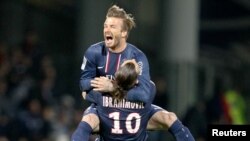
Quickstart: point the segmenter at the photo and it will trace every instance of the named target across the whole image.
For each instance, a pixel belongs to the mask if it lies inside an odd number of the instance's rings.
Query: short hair
[[[125,10],[116,5],[113,5],[113,6],[109,8],[107,14],[106,13],[106,18],[110,17],[114,17],[123,19],[123,30],[127,31],[129,33],[133,27],[137,26],[136,25],[133,17],[132,14],[127,14]]]
[[[115,80],[113,81],[114,87],[115,89],[113,93],[111,93],[112,97],[117,99],[119,100],[123,98],[124,98],[127,93],[127,91],[135,86],[137,80],[138,74],[137,70],[136,72],[136,67],[134,63],[130,62],[129,62],[125,64],[118,69],[115,74]]]

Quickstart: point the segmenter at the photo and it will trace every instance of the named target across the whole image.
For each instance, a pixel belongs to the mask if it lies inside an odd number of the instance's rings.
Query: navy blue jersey
[[[127,43],[126,49],[120,53],[113,53],[108,50],[109,49],[105,47],[105,42],[100,42],[98,43],[93,45],[88,48],[85,53],[83,58],[83,62],[81,68],[80,87],[82,91],[88,91],[92,89],[90,85],[90,80],[96,77],[102,76],[106,76],[112,79],[113,78],[115,73],[121,64],[126,60],[131,59],[135,59],[139,65],[141,70],[141,72],[138,78],[139,82],[138,86],[136,88],[132,89],[128,92],[127,97],[128,100],[137,101],[148,102],[152,97],[150,91],[150,81],[149,66],[148,61],[144,53],[136,47],[131,44]]]
[[[106,94],[102,94],[98,92],[94,91],[90,91],[86,96],[86,100],[95,103],[100,121],[100,134],[101,140],[106,141],[145,141],[147,138],[147,133],[146,129],[149,118],[150,118],[151,106],[153,99],[147,103],[139,102],[133,102],[123,99],[120,101],[116,99],[113,99],[110,95]],[[150,92],[154,94],[156,90],[154,85],[155,84],[151,83]]]

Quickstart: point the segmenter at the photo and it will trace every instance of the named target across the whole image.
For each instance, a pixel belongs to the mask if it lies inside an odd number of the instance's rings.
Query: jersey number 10
[[[126,130],[130,133],[137,133],[139,129],[141,120],[141,116],[137,113],[132,113],[128,115],[126,119],[125,124]],[[118,112],[114,112],[109,114],[109,118],[113,118],[114,120],[114,125],[113,123],[114,127],[111,129],[111,133],[118,134],[123,134],[123,129],[120,128],[120,113]],[[136,120],[134,129],[132,126],[132,122],[131,122],[135,117]]]

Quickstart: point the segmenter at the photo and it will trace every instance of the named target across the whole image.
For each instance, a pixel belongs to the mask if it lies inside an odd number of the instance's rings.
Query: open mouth
[[[106,35],[105,38],[107,44],[111,44],[113,40],[113,37],[110,35]]]
[[[107,37],[106,35],[106,40],[112,40],[114,38],[112,36],[108,35]]]

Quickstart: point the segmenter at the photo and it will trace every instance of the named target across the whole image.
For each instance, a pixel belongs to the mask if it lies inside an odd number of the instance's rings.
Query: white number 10
[[[141,116],[137,113],[132,113],[128,115],[126,119],[125,126],[128,132],[131,133],[136,133],[139,129],[141,120]],[[122,128],[121,130],[120,127],[120,120],[119,122],[120,117],[120,113],[118,112],[114,112],[109,114],[109,118],[113,118],[114,120],[114,128],[111,129],[111,132],[115,134],[122,134],[123,132]],[[131,121],[132,119],[136,119],[135,127],[133,129]]]

